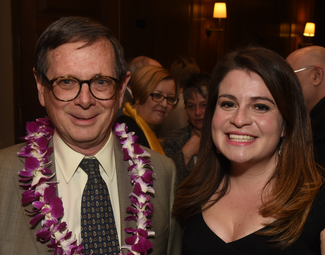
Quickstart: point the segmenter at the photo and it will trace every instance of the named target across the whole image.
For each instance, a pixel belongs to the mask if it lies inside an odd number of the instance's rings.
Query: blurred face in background
[[[193,92],[191,97],[187,100],[185,108],[186,108],[187,115],[189,119],[190,124],[198,131],[201,131],[203,124],[204,115],[207,103],[207,99],[203,97],[200,93]]]
[[[153,96],[149,96],[146,100],[144,104],[139,104],[138,100],[135,101],[135,107],[137,112],[148,124],[156,126],[156,125],[161,124],[174,108],[174,105],[168,104],[166,98],[159,102],[153,100]],[[151,94],[159,94],[165,97],[176,97],[176,89],[174,80],[170,79],[166,80],[163,80],[157,85],[155,89]]]

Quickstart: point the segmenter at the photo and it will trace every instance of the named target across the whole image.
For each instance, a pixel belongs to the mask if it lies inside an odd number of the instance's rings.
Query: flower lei
[[[56,188],[57,182],[49,181],[54,175],[48,167],[52,164],[49,160],[49,156],[53,152],[53,148],[48,148],[48,143],[54,133],[52,125],[49,118],[40,118],[34,122],[30,122],[26,124],[27,135],[21,139],[26,140],[26,144],[17,155],[26,158],[23,171],[19,171],[19,175],[24,177],[18,180],[27,184],[19,185],[27,190],[22,195],[22,204],[32,203],[36,210],[31,212],[26,210],[28,212],[35,215],[30,222],[32,226],[41,220],[42,229],[37,232],[37,236],[41,242],[50,242],[47,246],[54,249],[54,254],[79,255],[83,254],[83,245],[77,244],[77,240],[74,234],[68,230],[66,223],[58,221],[63,216],[64,210],[62,200],[57,196]],[[148,193],[154,194],[154,189],[151,187],[153,183],[153,178],[152,165],[148,158],[150,154],[136,144],[137,136],[133,136],[133,132],[127,133],[127,128],[125,124],[115,123],[113,129],[119,139],[124,155],[123,160],[128,160],[130,165],[128,169],[132,184],[134,185],[133,191],[130,195],[131,207],[127,207],[127,212],[133,214],[125,219],[126,221],[135,220],[137,228],[126,228],[125,231],[134,235],[125,239],[127,245],[121,247],[129,250],[128,255],[146,255],[148,250],[152,248],[152,244],[147,238],[155,235],[154,231],[150,231],[151,225],[151,220],[146,217],[152,216],[153,206],[149,201],[150,196]]]

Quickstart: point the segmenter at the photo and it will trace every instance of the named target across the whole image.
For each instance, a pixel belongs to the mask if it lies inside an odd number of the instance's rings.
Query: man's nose
[[[96,103],[96,99],[94,97],[91,93],[89,85],[90,84],[84,83],[82,84],[81,85],[81,89],[79,94],[77,98],[74,100],[75,104],[79,104],[80,105],[84,108],[89,108],[90,105],[94,105]]]

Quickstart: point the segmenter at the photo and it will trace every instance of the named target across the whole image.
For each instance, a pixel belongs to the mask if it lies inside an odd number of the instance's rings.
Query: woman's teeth
[[[247,142],[251,141],[255,139],[256,138],[248,135],[243,135],[229,134],[228,136],[231,141],[242,142]]]

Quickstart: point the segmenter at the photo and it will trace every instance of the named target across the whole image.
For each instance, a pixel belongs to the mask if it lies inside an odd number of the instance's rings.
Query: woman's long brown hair
[[[232,70],[242,70],[256,73],[261,77],[271,93],[284,120],[285,135],[278,147],[282,144],[281,153],[274,173],[265,187],[272,181],[271,195],[269,201],[264,201],[260,209],[260,214],[264,217],[273,217],[277,220],[265,230],[260,232],[261,235],[270,236],[274,246],[282,249],[289,246],[296,241],[301,234],[312,204],[323,182],[320,171],[316,166],[313,153],[313,144],[309,117],[299,81],[292,69],[283,58],[270,50],[259,47],[250,47],[230,53],[218,62],[213,72],[209,93],[209,97],[205,114],[199,153],[197,163],[191,174],[180,186],[177,191],[173,210],[173,214],[183,226],[193,216],[202,212],[202,207],[209,208],[228,192],[229,186],[229,160],[222,155],[217,153],[212,139],[211,124],[217,102],[219,86],[224,77]],[[210,201],[211,196],[218,191],[216,200]]]

